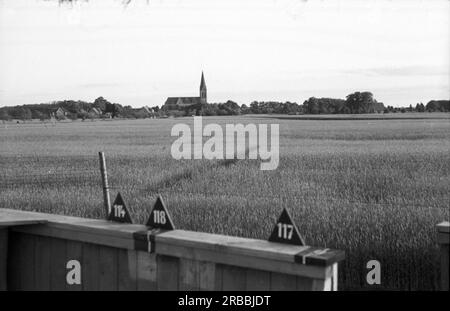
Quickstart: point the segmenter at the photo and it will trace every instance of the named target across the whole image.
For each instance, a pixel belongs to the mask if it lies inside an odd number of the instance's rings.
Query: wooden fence
[[[437,225],[438,237],[438,242],[440,247],[441,259],[441,291],[449,291],[449,256],[450,248],[449,250],[450,236],[450,222],[443,222]]]
[[[159,230],[149,230],[143,225],[114,223],[109,221],[0,209],[0,289],[15,290],[337,290],[338,262],[344,258],[344,253],[338,250],[282,244],[259,240],[180,230],[163,231]],[[73,262],[79,263],[80,279],[75,285],[67,280]]]

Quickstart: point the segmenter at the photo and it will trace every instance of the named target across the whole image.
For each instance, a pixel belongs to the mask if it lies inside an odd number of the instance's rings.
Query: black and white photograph
[[[369,292],[449,292],[450,183],[450,0],[0,0],[0,291],[167,291],[167,307],[204,309],[277,309],[281,292],[308,291]]]

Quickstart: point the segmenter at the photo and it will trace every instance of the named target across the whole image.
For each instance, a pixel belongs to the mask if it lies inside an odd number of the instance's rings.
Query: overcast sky
[[[98,95],[123,105],[142,106],[162,106],[167,96],[198,96],[201,71],[205,73],[209,102],[232,100],[247,104],[254,100],[270,100],[302,102],[312,96],[342,98],[354,91],[372,91],[376,99],[388,105],[401,106],[437,99],[449,99],[450,57],[450,0],[308,0],[148,0],[134,0],[125,8],[120,0],[100,0],[80,1],[73,5],[58,5],[58,1],[26,0],[0,0],[0,106],[38,103],[66,99],[93,101]]]

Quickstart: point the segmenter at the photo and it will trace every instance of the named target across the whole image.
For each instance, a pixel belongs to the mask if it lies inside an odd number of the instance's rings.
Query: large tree
[[[1,111],[0,109],[0,120],[10,120],[11,118],[11,117],[8,113],[6,109],[2,109]]]
[[[371,113],[383,111],[384,107],[383,103],[378,103],[374,98],[372,92],[354,92],[356,93],[349,94],[346,98],[346,105],[350,112],[354,114],[365,113]]]

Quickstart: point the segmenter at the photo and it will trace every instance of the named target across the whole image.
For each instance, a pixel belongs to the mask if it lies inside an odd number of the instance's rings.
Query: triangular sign
[[[148,220],[146,226],[152,229],[174,230],[175,228],[173,224],[172,220],[163,202],[162,197],[158,196],[156,201],[151,212]]]
[[[269,242],[275,242],[295,245],[304,246],[305,244],[304,240],[300,234],[297,227],[293,221],[292,218],[286,208],[284,208],[269,238]]]
[[[108,220],[117,222],[126,223],[132,223],[131,217],[120,193],[121,192],[119,192],[113,204],[109,215],[108,216]]]

